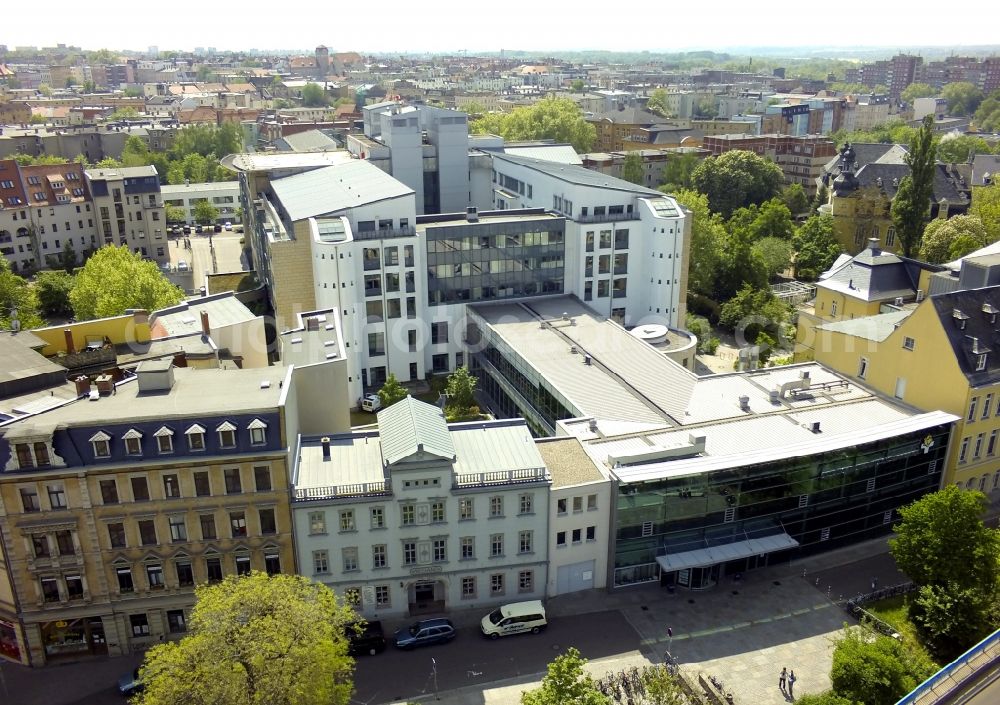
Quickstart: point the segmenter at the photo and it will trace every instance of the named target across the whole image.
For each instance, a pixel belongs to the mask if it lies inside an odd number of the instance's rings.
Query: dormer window
[[[223,448],[234,448],[236,445],[236,433],[237,427],[228,420],[217,427],[216,431],[218,432],[220,446]]]
[[[125,445],[126,454],[130,456],[142,456],[142,451],[141,441],[143,434],[135,429],[131,429],[122,437]]]
[[[173,452],[173,446],[172,437],[175,433],[169,428],[165,426],[155,432],[154,436],[156,439],[158,452],[162,454],[168,454]]]
[[[993,306],[989,303],[984,303],[982,307],[982,311],[986,315],[988,319],[991,324],[995,324],[997,320],[997,315],[1000,310]]]
[[[958,309],[953,309],[952,317],[955,321],[958,328],[964,330],[969,316]]]
[[[988,353],[982,353],[976,356],[976,371],[982,371],[986,369]]]
[[[110,436],[102,431],[100,431],[88,439],[92,446],[95,458],[107,458],[111,455],[109,442],[111,438]]]
[[[204,436],[206,429],[198,424],[194,424],[185,431],[185,434],[187,438],[188,446],[191,451],[201,451],[205,450],[205,436]]]
[[[266,434],[267,424],[259,419],[254,419],[248,426],[250,433],[251,445],[262,445],[266,443]]]

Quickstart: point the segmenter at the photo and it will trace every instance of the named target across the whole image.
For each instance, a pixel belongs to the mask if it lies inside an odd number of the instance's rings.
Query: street
[[[241,261],[242,246],[239,241],[244,237],[242,233],[224,231],[219,233],[212,233],[211,238],[206,234],[193,234],[173,239],[169,246],[170,262],[175,272],[178,262],[183,260],[189,265],[191,273],[191,290],[197,290],[203,285],[205,275],[215,273],[241,271],[243,267]],[[191,243],[190,251],[183,246],[186,237]],[[210,244],[215,247],[215,263],[213,259]]]

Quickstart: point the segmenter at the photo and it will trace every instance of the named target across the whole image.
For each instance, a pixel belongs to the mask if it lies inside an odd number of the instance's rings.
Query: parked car
[[[215,224],[212,228],[215,233],[219,233],[222,232],[223,228],[221,224]]]
[[[185,225],[182,229],[183,234],[188,235],[190,235],[192,231],[190,226]]]
[[[380,398],[377,394],[371,393],[373,394],[367,394],[361,399],[360,406],[364,411],[375,412],[381,408],[381,403]]]
[[[177,264],[177,272],[188,272],[190,268],[188,264],[185,260],[179,260]]]
[[[376,620],[367,622],[363,624],[359,623],[349,626],[347,630],[348,646],[349,653],[353,655],[374,655],[384,650],[386,646],[386,642],[381,622]]]
[[[139,676],[139,669],[137,668],[132,671],[120,677],[117,684],[119,693],[127,697],[141,693],[144,689],[144,685]]]
[[[496,639],[502,636],[530,632],[536,635],[547,626],[545,609],[541,601],[535,600],[502,605],[481,619],[481,632],[492,639]]]
[[[450,620],[442,618],[419,620],[406,628],[398,630],[395,634],[395,645],[402,649],[410,649],[420,646],[449,642],[457,635],[454,626]]]
[[[233,229],[232,223],[229,221],[225,221],[224,226],[223,226],[226,231],[232,231]]]
[[[204,227],[200,224],[195,227],[195,232],[196,234],[200,234],[204,231]]]

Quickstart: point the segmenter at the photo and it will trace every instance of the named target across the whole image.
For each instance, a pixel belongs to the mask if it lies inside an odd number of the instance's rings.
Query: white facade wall
[[[553,488],[550,495],[549,558],[547,597],[585,589],[601,589],[607,586],[612,508],[612,486],[609,479],[596,482]]]
[[[38,256],[37,267],[48,268],[48,258],[61,256],[67,240],[71,242],[79,264],[83,261],[82,254],[84,250],[95,250],[99,247],[92,203],[88,202],[73,204],[58,204],[30,207],[30,213],[36,232],[36,252]]]
[[[424,210],[423,152],[420,122],[416,111],[412,110],[401,114],[383,113],[379,115],[381,126],[381,139],[391,151],[392,176],[415,191],[417,213],[422,214]]]
[[[471,200],[468,147],[468,118],[466,114],[454,111],[424,109],[420,112],[422,117],[426,117],[425,123],[430,143],[436,147],[439,196],[439,209],[441,213],[463,212],[470,204]]]
[[[185,185],[173,185],[161,186],[161,193],[165,205],[179,206],[185,210],[185,222],[189,224],[196,224],[195,207],[197,202],[201,200],[207,200],[219,210],[219,222],[229,221],[233,223],[241,222],[236,210],[239,205],[239,181],[213,183],[196,183]]]

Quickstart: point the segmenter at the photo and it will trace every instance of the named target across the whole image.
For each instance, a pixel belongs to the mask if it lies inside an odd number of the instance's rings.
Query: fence
[[[874,602],[909,593],[917,589],[915,584],[909,582],[886,587],[848,599],[844,605],[844,609],[861,622],[868,624],[881,633],[894,638],[900,638],[894,627],[863,608],[862,605],[869,602]]]
[[[1000,630],[997,630],[926,680],[910,693],[898,701],[896,705],[914,705],[919,702],[933,703],[950,698],[957,690],[984,669],[995,665],[1000,659]]]

